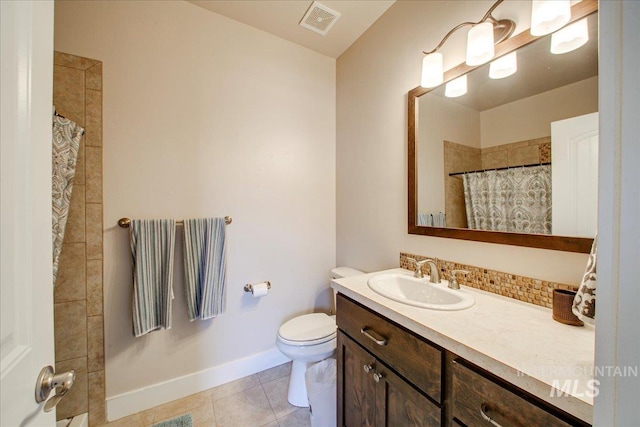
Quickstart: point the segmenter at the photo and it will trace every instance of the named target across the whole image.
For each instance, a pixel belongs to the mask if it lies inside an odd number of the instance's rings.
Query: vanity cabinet
[[[544,426],[555,427],[576,426],[587,427],[586,423],[473,364],[434,344],[340,293],[337,298],[337,314],[338,336],[337,343],[338,373],[337,383],[338,425],[343,427],[432,426]]]
[[[337,302],[338,341],[337,345],[338,363],[338,426],[373,426],[377,427],[396,426],[441,426],[441,373],[442,351],[416,336],[373,312],[340,295]]]

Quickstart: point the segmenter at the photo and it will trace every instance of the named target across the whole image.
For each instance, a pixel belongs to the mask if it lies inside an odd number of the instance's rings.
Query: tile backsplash
[[[531,278],[450,261],[439,259],[438,264],[442,278],[448,280],[450,271],[457,269],[470,271],[465,275],[458,274],[458,280],[460,284],[544,307],[552,308],[552,297],[554,289],[577,290],[577,287],[565,284],[549,281]],[[430,257],[400,252],[400,267],[406,269],[413,270],[414,266],[407,258],[412,258],[420,260]],[[425,274],[429,273],[428,266],[424,265],[422,270]]]

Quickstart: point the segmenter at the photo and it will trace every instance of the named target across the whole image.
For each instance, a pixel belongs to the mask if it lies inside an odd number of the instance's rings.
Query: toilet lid
[[[313,313],[294,318],[284,323],[279,329],[278,333],[281,338],[290,341],[315,341],[329,336],[336,333],[336,325],[335,318],[331,317],[324,313]]]

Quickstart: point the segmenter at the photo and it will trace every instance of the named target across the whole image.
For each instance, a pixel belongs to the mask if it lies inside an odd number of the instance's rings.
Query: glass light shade
[[[571,7],[570,0],[532,0],[531,28],[530,31],[533,36],[540,36],[552,33],[561,28],[569,22],[571,15]]]
[[[421,81],[421,86],[427,88],[438,86],[443,83],[443,57],[441,53],[437,52],[426,55],[423,59]]]
[[[474,66],[484,64],[493,58],[495,52],[494,49],[494,39],[493,24],[490,22],[483,22],[472,27],[468,32],[467,39],[466,64],[470,66]]]
[[[513,74],[517,71],[517,61],[516,50],[510,53],[497,59],[490,63],[489,77],[492,79],[501,79],[509,76]]]
[[[451,98],[458,97],[463,95],[467,93],[467,74],[460,77],[447,83],[445,89],[445,96]]]
[[[550,51],[554,54],[563,54],[574,50],[584,45],[589,39],[589,33],[587,19],[585,18],[570,25],[552,34]]]

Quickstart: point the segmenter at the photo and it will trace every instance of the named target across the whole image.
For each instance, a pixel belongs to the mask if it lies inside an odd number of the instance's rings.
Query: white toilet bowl
[[[283,324],[279,329],[276,342],[278,349],[285,355],[293,360],[288,391],[288,402],[295,406],[304,407],[309,407],[305,382],[305,372],[308,366],[332,356],[336,349],[336,327],[335,316],[330,316],[324,313],[313,313],[294,318]]]
[[[288,402],[295,406],[304,407],[309,406],[305,381],[305,374],[307,367],[314,363],[321,361],[332,356],[335,352],[337,345],[337,337],[335,316],[330,316],[324,313],[314,313],[300,316],[286,322],[279,328],[276,343],[279,350],[293,361],[288,392]],[[365,272],[348,267],[337,267],[331,270],[331,278],[335,279],[362,274]]]

